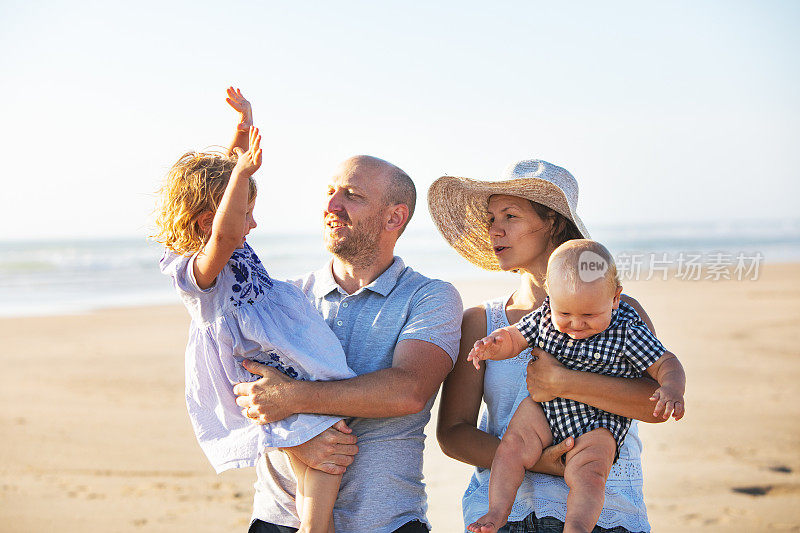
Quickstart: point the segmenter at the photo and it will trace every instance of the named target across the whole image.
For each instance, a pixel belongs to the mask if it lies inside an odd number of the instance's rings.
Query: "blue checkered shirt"
[[[649,329],[633,307],[621,301],[618,309],[613,311],[611,322],[607,329],[586,339],[573,339],[556,329],[553,323],[548,297],[543,305],[521,319],[516,326],[531,347],[538,347],[551,354],[567,368],[612,376],[634,378],[641,377],[643,373],[665,353],[665,348]],[[611,432],[617,443],[618,452],[630,426],[631,420],[570,399],[557,398],[541,404],[549,422],[555,443],[560,442],[570,436],[576,437],[596,428],[606,428]]]

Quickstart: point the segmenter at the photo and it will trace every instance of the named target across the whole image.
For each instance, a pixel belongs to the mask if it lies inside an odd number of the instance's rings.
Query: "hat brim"
[[[439,231],[448,243],[464,258],[483,269],[496,271],[501,270],[488,235],[487,212],[489,198],[494,195],[507,195],[525,198],[554,210],[573,222],[584,238],[591,238],[582,221],[570,206],[563,191],[557,186],[549,181],[537,178],[525,178],[502,181],[484,181],[452,176],[443,176],[432,184],[428,192],[428,205],[431,216]]]

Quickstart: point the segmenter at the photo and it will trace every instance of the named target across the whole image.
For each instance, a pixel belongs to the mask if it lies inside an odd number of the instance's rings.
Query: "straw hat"
[[[498,194],[522,197],[554,210],[573,222],[585,239],[590,235],[577,214],[578,186],[574,177],[565,169],[541,160],[522,160],[508,167],[498,181],[482,181],[450,176],[439,177],[428,190],[429,210],[437,228],[450,245],[469,261],[484,269],[491,270],[501,270],[488,235],[486,219],[489,197]]]

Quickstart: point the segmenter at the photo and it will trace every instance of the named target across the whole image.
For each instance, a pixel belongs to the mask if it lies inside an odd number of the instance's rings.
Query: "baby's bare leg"
[[[299,533],[334,533],[332,514],[342,476],[329,474],[309,467],[290,452],[286,451],[291,463],[292,468],[298,480],[296,501],[298,513],[301,523]]]
[[[478,533],[494,533],[507,522],[518,489],[522,482],[526,469],[534,465],[541,455],[543,449],[552,443],[552,437],[547,420],[540,405],[529,397],[522,401],[513,416],[497,450],[491,466],[489,493],[489,508],[488,513],[469,526],[467,530]]]
[[[567,510],[564,533],[587,532],[593,531],[603,507],[605,484],[616,454],[616,442],[610,432],[604,428],[598,428],[579,436],[575,441],[575,446],[566,456],[565,480],[570,489],[567,500]]]

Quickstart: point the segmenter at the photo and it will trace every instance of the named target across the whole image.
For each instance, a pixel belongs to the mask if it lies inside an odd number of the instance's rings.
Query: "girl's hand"
[[[240,90],[231,86],[227,90],[227,95],[226,102],[235,110],[240,113],[240,121],[236,129],[241,132],[248,132],[253,125],[253,118],[251,104],[242,94]]]
[[[549,401],[559,396],[560,391],[559,386],[564,373],[567,369],[550,354],[539,348],[533,348],[531,353],[532,357],[528,364],[526,377],[527,387],[532,399],[537,402]]]
[[[260,143],[261,137],[258,128],[251,126],[249,132],[249,150],[243,153],[240,148],[233,148],[234,152],[238,158],[237,163],[232,172],[242,175],[251,176],[257,171],[261,164],[262,160],[262,151],[260,148]]]

